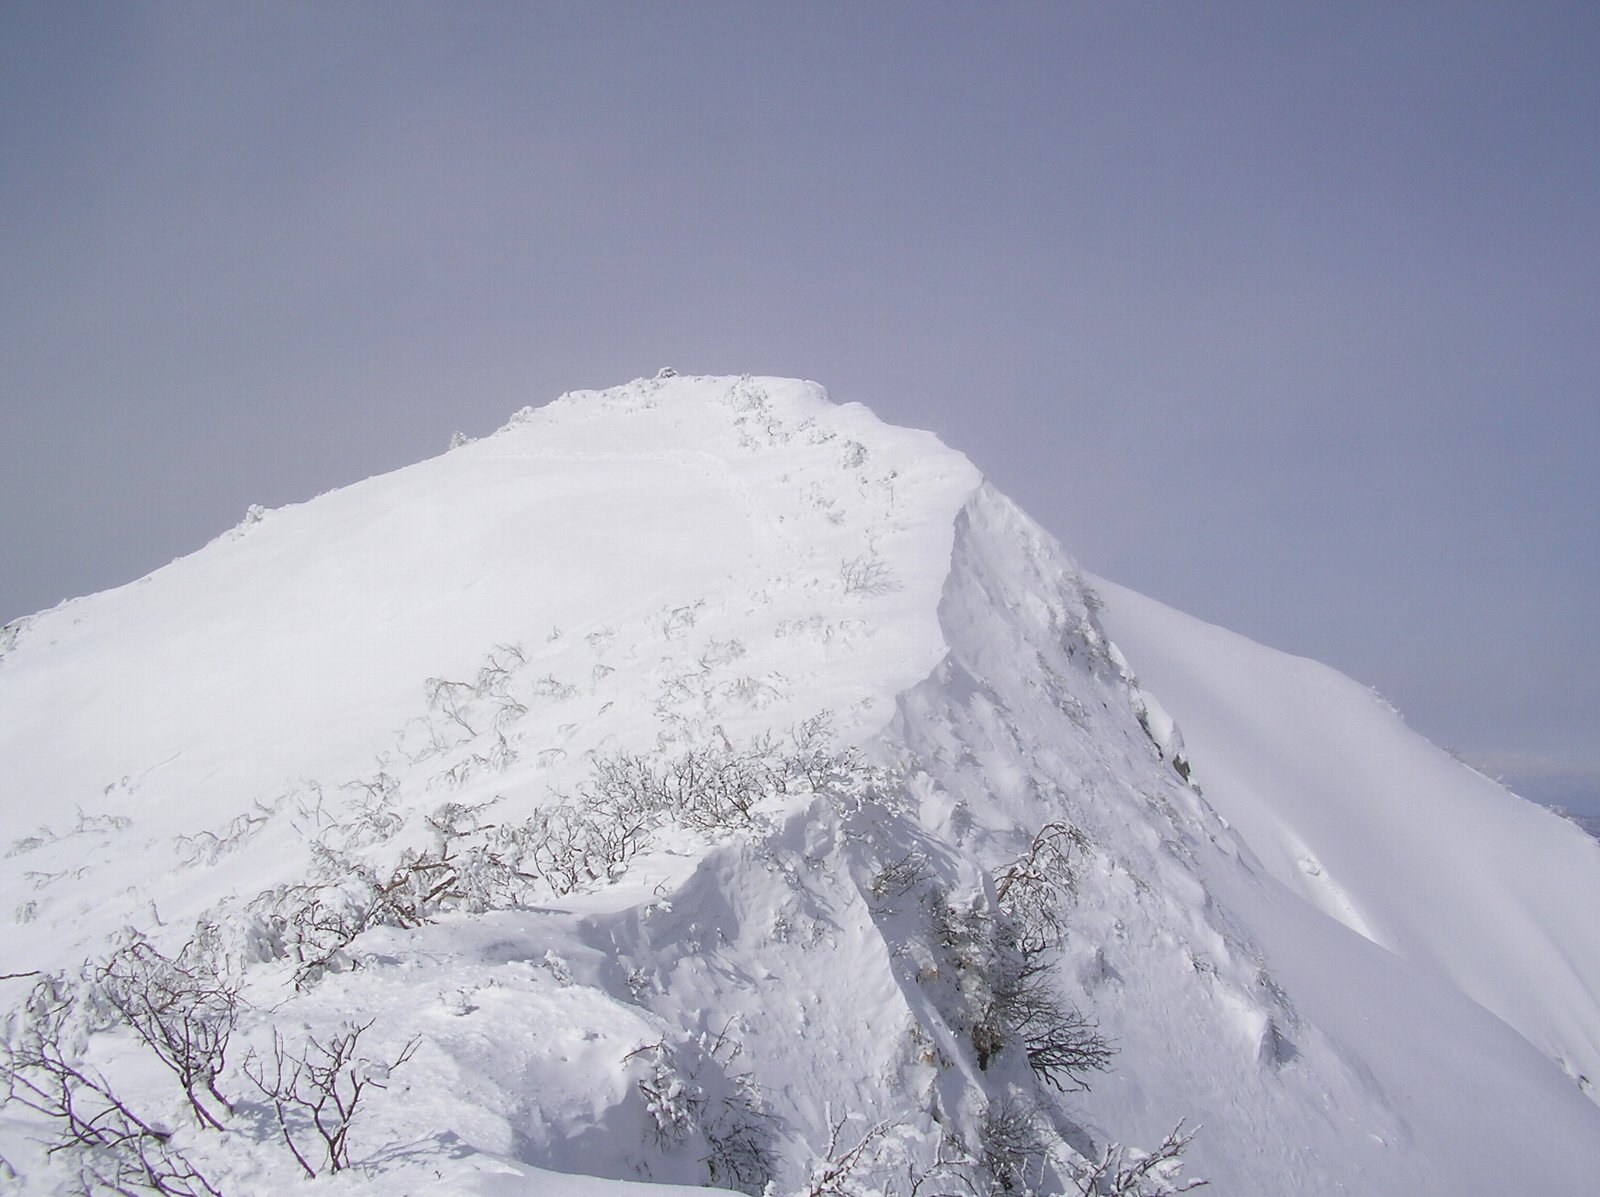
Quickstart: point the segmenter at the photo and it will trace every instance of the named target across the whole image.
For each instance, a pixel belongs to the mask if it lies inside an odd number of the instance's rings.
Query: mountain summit
[[[1174,1193],[1204,1179],[1232,1195],[1581,1193],[1600,1172],[1600,844],[1492,784],[1411,733],[1381,699],[1324,667],[1266,649],[1084,574],[1056,542],[930,434],[894,428],[802,381],[663,373],[616,389],[571,394],[423,463],[245,521],[204,548],[132,584],[17,621],[0,633],[0,808],[10,1100],[0,1113],[0,1171],[24,1192],[566,1194],[629,1197],[700,1185],[769,1194]]]

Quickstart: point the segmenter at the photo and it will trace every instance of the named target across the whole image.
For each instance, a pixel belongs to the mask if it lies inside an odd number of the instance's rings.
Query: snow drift
[[[947,447],[788,379],[664,378],[564,397],[442,457],[247,521],[202,550],[134,583],[12,624],[0,640],[1,825],[12,1099],[0,1114],[0,1168],[27,1193],[95,1185],[173,1192],[657,1193],[677,1184],[787,1193],[1177,1192],[1195,1176],[1231,1193],[1577,1193],[1600,1168],[1600,1111],[1582,1092],[1597,1072],[1600,846],[1485,782],[1409,733],[1361,687],[1084,577],[1060,547]],[[210,1035],[209,1055],[161,1038],[175,1020]],[[63,1093],[91,1113],[84,1127],[60,1110]]]

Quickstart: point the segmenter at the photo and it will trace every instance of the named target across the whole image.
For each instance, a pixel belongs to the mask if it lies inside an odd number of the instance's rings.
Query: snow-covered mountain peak
[[[1177,1192],[1184,1182],[1182,1120],[1205,1123],[1188,1165],[1235,1193],[1572,1191],[1600,1166],[1600,1111],[1580,1090],[1596,1069],[1596,865],[1561,828],[1476,792],[1461,806],[1432,746],[1392,736],[1364,698],[1255,645],[1231,650],[1110,584],[1091,589],[1070,556],[956,452],[797,380],[661,375],[609,390],[575,392],[420,464],[271,512],[137,582],[19,622],[0,661],[1,842],[11,1005],[9,1070],[23,1097],[0,1114],[0,1156],[39,1194],[88,1167],[131,1186],[153,1160],[171,1192],[319,1192],[334,1171],[355,1191],[627,1194],[641,1180],[783,1194]],[[344,1149],[323,1142],[304,1085],[331,1049],[374,1078]],[[168,991],[220,1047],[185,1075],[134,994]],[[109,1125],[155,1127],[107,1143],[50,1106],[57,1082]],[[1442,809],[1469,823],[1447,866],[1387,877],[1434,852]],[[1519,872],[1489,876],[1479,845],[1497,836]],[[64,1125],[77,1143],[46,1158],[31,1137]],[[1351,768],[1371,749],[1386,768]]]
[[[833,407],[813,383],[679,377],[572,395],[513,419],[501,432],[417,465],[281,510],[255,514],[238,532],[133,584],[32,618],[0,665],[17,691],[35,684],[86,703],[73,727],[47,726],[46,703],[15,711],[8,725],[38,744],[96,726],[92,744],[59,745],[84,780],[64,795],[59,765],[32,751],[41,773],[17,780],[23,792],[49,791],[93,811],[106,783],[213,750],[216,760],[196,771],[234,786],[348,763],[353,748],[381,754],[398,723],[415,713],[424,678],[466,675],[495,643],[524,642],[543,664],[593,672],[622,650],[636,657],[657,641],[676,655],[716,603],[716,635],[747,650],[741,672],[766,708],[813,679],[766,677],[833,660],[826,702],[850,720],[877,702],[883,723],[894,694],[928,669],[941,651],[934,616],[955,513],[979,480],[971,465],[927,434],[887,428],[861,407]],[[795,709],[824,696],[804,693]]]

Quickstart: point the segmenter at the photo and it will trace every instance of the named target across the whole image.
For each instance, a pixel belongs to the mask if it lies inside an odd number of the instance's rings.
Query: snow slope
[[[1518,1030],[1591,1093],[1600,1074],[1600,921],[1600,845],[1568,821],[1518,798],[1409,730],[1396,712],[1371,691],[1319,663],[1279,653],[1109,583],[1095,582],[1107,604],[1102,619],[1137,673],[1181,725],[1188,755],[1210,804],[1225,816],[1276,879],[1350,929],[1449,981]]]
[[[1076,1192],[1117,1141],[1154,1149],[1180,1119],[1204,1124],[1187,1157],[1148,1171],[1140,1191],[1171,1192],[1191,1173],[1240,1194],[1579,1192],[1600,1167],[1600,1112],[1551,1059],[1583,1072],[1595,1041],[1594,942],[1569,905],[1594,892],[1596,862],[1463,772],[1428,772],[1428,810],[1403,810],[1386,787],[1433,760],[1342,679],[1320,698],[1300,677],[1276,687],[1267,649],[1210,650],[1209,632],[1110,586],[1112,644],[1072,559],[950,449],[790,379],[665,377],[563,398],[436,459],[275,512],[253,511],[237,530],[138,582],[17,622],[0,635],[0,910],[9,911],[6,974],[12,1051],[50,1040],[171,1138],[164,1143],[223,1193],[648,1194],[708,1183],[779,1194],[1029,1191]],[[108,1013],[118,967],[171,959],[223,980],[240,1003],[207,1129],[128,1020]],[[347,1166],[334,1172],[297,1106],[280,1122],[260,1083],[275,1046],[308,1059],[358,1026],[366,1090]],[[126,1148],[43,1153],[48,1121],[15,1100],[0,1110],[0,1171],[27,1193],[59,1192],[85,1166],[116,1172]],[[1076,1008],[1117,1051],[1109,1072],[1040,1072],[1028,1030]],[[1506,860],[1541,859],[1542,878],[1482,866],[1493,842]],[[1293,711],[1341,729],[1335,745],[1308,739]],[[1204,718],[1224,691],[1254,717]],[[53,1015],[35,987],[46,973],[66,1003]]]

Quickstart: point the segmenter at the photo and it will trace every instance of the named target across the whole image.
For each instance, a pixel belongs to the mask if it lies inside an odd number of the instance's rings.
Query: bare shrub
[[[919,852],[911,851],[881,867],[874,875],[868,887],[868,893],[873,903],[880,906],[887,906],[924,884],[930,876],[926,858]]]
[[[245,1073],[273,1106],[285,1145],[309,1178],[319,1175],[307,1155],[313,1156],[331,1173],[350,1167],[350,1131],[367,1090],[385,1088],[388,1075],[410,1059],[421,1041],[412,1038],[391,1062],[369,1059],[360,1050],[360,1037],[374,1024],[370,1022],[347,1026],[327,1041],[308,1035],[304,1045],[294,1052],[287,1048],[280,1033],[274,1030],[271,1054],[267,1058],[252,1052],[243,1065]],[[305,1147],[309,1143],[320,1143],[320,1151]]]
[[[1002,1029],[1006,1038],[1019,1039],[1031,1069],[1044,1081],[1061,1092],[1088,1089],[1087,1074],[1108,1070],[1116,1049],[1094,1023],[1055,990],[1053,967],[1034,961],[1025,960],[1019,968],[1002,972],[993,985],[991,1002],[979,1024],[989,1036]],[[986,1063],[980,1048],[980,1064]]]
[[[845,593],[873,596],[889,593],[900,588],[889,566],[874,549],[856,557],[841,561],[840,576]]]

